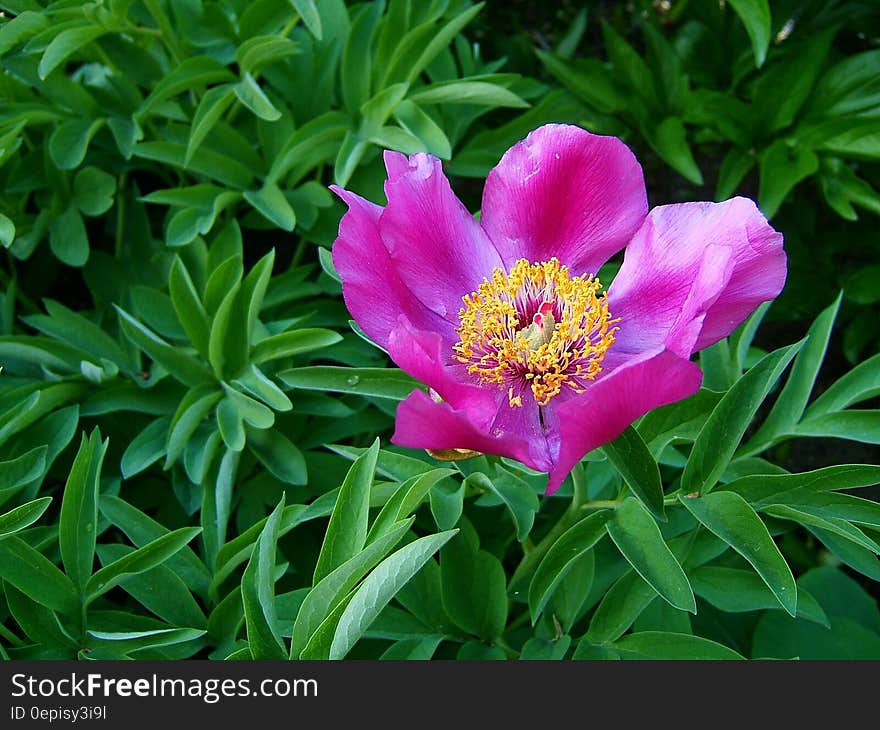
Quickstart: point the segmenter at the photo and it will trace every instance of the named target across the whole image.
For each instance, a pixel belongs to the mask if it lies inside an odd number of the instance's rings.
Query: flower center
[[[460,311],[459,342],[454,345],[454,357],[482,382],[507,387],[509,406],[522,406],[521,393],[530,388],[538,404],[545,407],[565,386],[580,394],[601,370],[601,364],[618,328],[610,326],[619,320],[611,318],[605,294],[597,295],[602,284],[592,276],[571,277],[567,268],[554,257],[547,262],[530,264],[526,259],[519,259],[507,275],[497,267],[476,291],[463,297],[464,306]]]

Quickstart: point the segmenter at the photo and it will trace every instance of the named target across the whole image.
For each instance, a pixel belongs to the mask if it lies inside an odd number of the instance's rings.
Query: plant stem
[[[535,569],[548,550],[564,532],[585,516],[584,507],[590,504],[584,502],[587,491],[582,467],[578,463],[572,471],[573,491],[572,501],[568,509],[544,537],[539,544],[526,554],[516,569],[510,581],[509,590],[515,593],[519,583]]]
[[[520,585],[536,568],[547,552],[562,534],[588,514],[591,510],[602,509],[617,509],[625,499],[624,494],[614,500],[586,500],[587,490],[582,466],[578,464],[572,472],[573,496],[569,508],[537,545],[528,550],[524,550],[524,556],[514,573],[509,583],[509,592],[514,595],[521,589]],[[663,503],[666,507],[678,504],[678,498],[674,495],[664,497]]]

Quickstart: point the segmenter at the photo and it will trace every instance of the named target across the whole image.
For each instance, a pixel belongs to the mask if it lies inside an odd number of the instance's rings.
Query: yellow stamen
[[[521,391],[530,388],[538,404],[544,406],[566,386],[578,393],[585,391],[587,382],[595,378],[601,370],[601,364],[618,328],[610,326],[620,320],[610,318],[606,294],[598,295],[602,283],[590,276],[571,277],[567,268],[554,257],[546,262],[530,264],[526,259],[519,259],[508,274],[497,268],[475,291],[463,297],[464,306],[460,311],[459,342],[454,345],[454,357],[483,382],[507,387],[509,405],[514,408],[522,405]]]

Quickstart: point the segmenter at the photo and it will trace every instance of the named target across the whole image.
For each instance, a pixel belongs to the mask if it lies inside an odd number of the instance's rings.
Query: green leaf
[[[798,183],[817,172],[819,167],[818,158],[814,152],[797,144],[792,144],[783,139],[778,139],[761,153],[759,166],[760,180],[758,199],[761,210],[768,218],[772,218],[788,194]]]
[[[54,37],[45,50],[38,65],[38,73],[41,80],[45,80],[51,72],[82,47],[95,40],[108,32],[107,28],[96,25],[72,27],[62,31]]]
[[[369,500],[379,451],[379,441],[377,438],[370,448],[357,458],[351,466],[339,491],[314,571],[313,584],[317,584],[321,579],[362,550],[365,544],[368,527]]]
[[[213,317],[210,332],[208,346],[208,358],[215,376],[219,379],[223,379],[226,368],[228,340],[240,333],[230,333],[230,321],[233,315],[233,309],[238,298],[241,284],[236,281],[230,289],[225,293]]]
[[[432,658],[443,638],[438,636],[423,638],[401,639],[390,646],[379,658],[381,660],[392,660],[396,661],[407,660],[428,660]]]
[[[248,369],[237,378],[232,381],[232,383],[250,394],[275,410],[283,412],[292,410],[293,404],[280,388],[260,371],[256,366],[250,365]]]
[[[776,436],[790,432],[800,419],[804,412],[826,352],[832,329],[842,298],[842,292],[832,305],[824,310],[815,320],[807,335],[806,342],[795,358],[789,377],[774,405],[757,432],[742,449],[742,455],[758,453],[771,444]]]
[[[603,597],[590,622],[586,637],[591,643],[600,644],[616,640],[625,633],[639,616],[659,595],[635,570],[630,570],[616,580]]]
[[[300,606],[293,628],[290,655],[292,659],[298,658],[320,625],[339,605],[361,578],[383,559],[403,537],[412,525],[412,518],[397,523],[372,543],[343,563],[315,584]]]
[[[245,191],[244,198],[268,220],[280,228],[287,231],[293,231],[296,224],[296,216],[294,211],[287,199],[279,188],[274,183],[268,182],[258,191]]]
[[[63,305],[51,299],[43,299],[48,316],[40,315],[32,315],[26,319],[28,324],[97,358],[105,358],[123,367],[127,362],[128,358],[116,339],[108,334],[105,330],[82,315],[72,311]]]
[[[730,648],[705,638],[686,634],[656,631],[647,631],[627,635],[615,642],[614,647],[620,653],[622,659],[696,660],[736,660],[745,658]]]
[[[734,384],[713,410],[699,434],[681,478],[682,491],[686,493],[710,491],[726,468],[756,411],[791,360],[804,344],[804,340],[793,345],[781,348],[767,355]]]
[[[85,587],[86,601],[90,602],[119,584],[119,582],[128,576],[146,571],[164,563],[170,557],[177,553],[202,531],[199,527],[185,527],[168,533],[125,555],[94,573],[89,579]]]
[[[414,82],[425,69],[477,14],[483,8],[483,3],[479,3],[462,12],[439,29],[433,21],[424,23],[407,33],[397,44],[391,60],[385,68],[385,74],[378,88],[383,88],[396,81]]]
[[[46,468],[48,450],[46,446],[40,446],[29,451],[14,459],[4,461],[0,461],[0,497],[10,495],[41,476]]]
[[[578,559],[554,589],[548,610],[557,618],[564,632],[568,633],[583,614],[590,606],[586,603],[594,585],[597,571],[596,567],[595,550],[589,550]]]
[[[756,161],[753,155],[738,148],[733,148],[725,156],[719,170],[715,193],[715,201],[725,201],[732,196],[748,173],[754,166]]]
[[[874,397],[880,394],[880,352],[859,364],[831,385],[810,405],[805,414],[804,420],[809,420],[817,416],[841,410],[849,406]]]
[[[334,165],[334,180],[338,186],[343,187],[347,184],[363,157],[368,147],[368,142],[354,133],[349,131],[345,136],[338,150]]]
[[[16,13],[16,16],[6,21],[0,29],[0,56],[4,55],[16,45],[27,40],[46,28],[49,24],[48,16],[34,10],[23,10],[19,7],[14,9],[6,7]]]
[[[540,563],[529,585],[528,596],[530,613],[534,624],[551,598],[564,579],[583,556],[589,552],[604,535],[606,523],[613,514],[607,510],[600,510],[581,520],[566,531],[553,543]]]
[[[102,463],[109,443],[109,439],[102,442],[100,433],[96,428],[88,438],[83,435],[65,487],[60,511],[58,541],[65,572],[82,594],[86,589],[87,582],[92,573],[98,522],[97,501]]]
[[[301,18],[311,34],[318,40],[322,40],[323,34],[321,17],[316,5],[315,0],[289,0],[292,5]]]
[[[329,659],[343,659],[346,655],[392,598],[457,531],[447,531],[417,539],[394,553],[379,564],[362,583],[341,614],[335,630],[329,653]]]
[[[779,62],[772,65],[762,73],[753,86],[753,109],[759,117],[756,121],[764,134],[768,136],[773,132],[784,129],[793,123],[810,95],[819,73],[826,64],[834,37],[840,27],[834,23],[805,35],[791,47]]]
[[[563,659],[571,645],[571,636],[564,635],[552,640],[542,638],[534,637],[527,640],[521,649],[519,659],[522,660],[558,660]]]
[[[353,19],[351,29],[342,52],[340,65],[341,79],[341,92],[345,107],[350,113],[356,113],[369,97],[373,58],[371,48],[376,31],[384,10],[382,3],[371,3],[363,6]]]
[[[657,100],[653,82],[653,76],[645,61],[624,38],[617,34],[610,24],[603,20],[602,27],[604,43],[610,60],[616,70],[640,99],[653,108],[657,108]]]
[[[245,71],[241,80],[233,87],[236,96],[241,103],[261,119],[272,122],[280,119],[281,113],[272,103],[250,73]]]
[[[666,518],[663,504],[664,494],[658,465],[638,431],[630,425],[618,438],[602,447],[603,452],[633,492],[656,518],[665,522]]]
[[[133,506],[118,497],[105,494],[100,497],[99,508],[102,514],[124,533],[135,546],[143,546],[170,532],[166,527],[149,517]],[[204,564],[188,546],[166,560],[166,566],[180,576],[192,590],[200,594],[205,594],[210,580],[210,575]]]
[[[52,498],[47,496],[26,503],[9,511],[4,514],[0,514],[0,539],[13,534],[29,526],[38,520],[46,510],[51,502]]]
[[[171,418],[160,418],[153,421],[132,439],[122,456],[120,464],[120,469],[124,479],[128,479],[146,469],[165,455],[168,432],[171,422]]]
[[[274,35],[262,35],[249,38],[238,46],[236,50],[236,57],[241,70],[250,74],[258,74],[264,66],[281,60],[295,54],[299,51],[299,45],[287,38]]]
[[[247,368],[249,348],[254,339],[258,317],[272,273],[275,256],[274,247],[256,263],[243,281],[230,316],[229,333],[225,342],[226,370],[233,378],[238,376]]]
[[[188,271],[180,258],[176,255],[169,274],[168,288],[172,304],[179,320],[190,341],[197,351],[203,358],[207,359],[210,333],[210,326],[208,316]]]
[[[167,431],[165,467],[167,469],[177,462],[184,450],[190,438],[215,405],[222,397],[221,391],[210,385],[202,385],[190,389],[180,402]]]
[[[203,629],[206,625],[206,618],[186,583],[172,570],[164,565],[158,565],[153,568],[137,574],[131,574],[120,579],[119,586],[148,610],[171,625]],[[134,548],[118,543],[97,545],[97,553],[104,567],[134,552]]]
[[[227,67],[211,56],[199,54],[185,59],[176,67],[155,84],[151,92],[141,105],[135,116],[140,117],[145,115],[157,106],[171,97],[183,92],[198,89],[206,85],[229,82],[233,81],[234,77]]]
[[[403,482],[383,507],[374,520],[367,535],[366,544],[368,545],[381,536],[400,520],[404,519],[417,510],[431,490],[439,481],[456,473],[455,470],[442,468],[428,471],[422,474],[411,477]]]
[[[830,438],[841,438],[869,444],[880,444],[880,409],[872,410],[849,410],[817,416],[803,421],[796,427],[795,432],[798,436],[806,436]]]
[[[404,399],[420,384],[401,370],[394,368],[357,368],[333,366],[311,366],[285,370],[278,373],[279,379],[292,388],[357,394],[391,399],[397,401]]]
[[[226,398],[234,402],[237,410],[244,422],[256,429],[267,429],[274,425],[275,417],[274,412],[262,403],[248,396],[229,386],[224,383],[223,388],[225,392]]]
[[[617,510],[613,519],[606,524],[610,537],[626,559],[646,582],[674,607],[694,613],[696,609],[694,596],[686,576],[679,563],[666,544],[654,519],[638,499],[627,498]]]
[[[306,463],[302,453],[290,440],[279,431],[274,429],[262,430],[253,429],[248,431],[247,444],[253,453],[271,474],[283,482],[293,485],[304,485],[308,483],[308,477]]]
[[[771,37],[771,14],[768,0],[730,0],[730,5],[740,18],[744,25],[751,41],[756,66],[760,68],[765,60]]]
[[[16,536],[11,536],[0,540],[0,577],[42,606],[65,614],[74,615],[79,613],[81,605],[77,589],[66,575],[38,551]]]
[[[660,122],[649,139],[662,159],[688,180],[696,185],[703,185],[703,176],[693,157],[687,138],[687,133],[681,119],[677,117],[667,117]]]
[[[319,328],[306,328],[283,332],[266,338],[257,342],[251,353],[251,362],[257,364],[271,360],[289,357],[329,347],[342,341],[341,335],[331,330]],[[348,367],[344,370],[353,370]]]
[[[842,537],[859,546],[876,554],[880,554],[880,546],[861,531],[845,520],[831,516],[824,517],[790,505],[782,504],[771,504],[761,508],[761,512],[782,519],[792,521],[805,526],[817,528]]]
[[[50,224],[49,241],[52,252],[65,264],[75,267],[82,267],[88,261],[90,250],[88,237],[83,219],[77,208],[71,205]]]
[[[246,442],[246,434],[242,418],[235,401],[228,397],[224,397],[217,406],[216,415],[218,429],[225,444],[230,450],[239,452],[244,449]]]
[[[267,520],[254,547],[249,561],[242,578],[242,595],[249,646],[254,659],[286,659],[289,655],[279,632],[275,606],[274,581],[276,545],[279,534],[279,525],[284,507],[284,495]]]
[[[789,614],[794,617],[797,611],[797,590],[794,577],[784,557],[776,546],[765,525],[745,500],[734,492],[720,491],[697,498],[690,498],[679,496],[679,500],[700,523],[731,546],[751,564]]]
[[[116,178],[97,167],[89,166],[79,170],[74,178],[73,189],[73,201],[83,214],[91,216],[98,216],[104,214],[112,207],[116,190]]]
[[[457,524],[462,515],[465,490],[465,486],[463,482],[459,484],[449,480],[439,482],[430,492],[430,509],[436,525],[441,530],[449,530]]]
[[[395,118],[403,129],[416,137],[428,152],[442,159],[449,159],[452,153],[451,144],[447,136],[440,126],[425,112],[410,99],[403,99],[395,108],[393,113]]]
[[[235,87],[229,84],[224,84],[210,89],[204,94],[194,115],[183,161],[183,166],[188,167],[196,151],[235,98]]]
[[[741,477],[718,488],[735,492],[754,505],[768,504],[777,501],[790,492],[807,492],[812,493],[872,486],[880,483],[880,466],[856,464],[833,466],[802,473],[770,475],[752,475]]]
[[[12,245],[15,235],[15,226],[13,221],[4,214],[0,213],[0,243],[3,247],[8,248]]]
[[[696,595],[705,600],[720,610],[727,612],[741,612],[780,609],[780,602],[759,576],[750,571],[716,566],[702,566],[691,573],[690,579]],[[799,587],[797,603],[797,616],[829,627],[828,619],[822,608],[808,592]]]
[[[64,122],[55,129],[49,138],[48,146],[50,157],[57,167],[62,170],[70,170],[78,167],[84,160],[91,139],[104,124],[106,120],[102,119],[77,119]]]
[[[493,493],[499,497],[508,509],[512,517],[516,531],[517,539],[521,542],[527,538],[533,526],[535,514],[539,508],[540,504],[537,496],[531,486],[518,477],[506,470],[496,465],[495,473],[492,478],[480,473],[475,473],[468,478],[470,483],[475,484]]]
[[[519,108],[526,108],[530,105],[515,93],[496,83],[481,81],[462,79],[432,84],[410,94],[409,101],[420,105],[443,104],[464,104],[481,106]]]
[[[159,363],[178,380],[185,385],[192,386],[214,382],[211,372],[200,362],[187,353],[171,345],[143,325],[122,309],[114,305],[120,319],[120,323],[123,333],[154,360]]]
[[[468,531],[460,533],[446,544],[441,552],[440,566],[442,605],[451,620],[463,630],[487,641],[492,641],[502,634],[506,623],[508,608],[506,594],[506,576],[500,561],[492,554],[479,548],[476,535],[468,525]]]

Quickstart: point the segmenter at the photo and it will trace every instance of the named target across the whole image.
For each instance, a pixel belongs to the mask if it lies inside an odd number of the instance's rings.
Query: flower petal
[[[575,273],[596,273],[602,264],[629,241],[647,213],[647,201],[642,170],[630,149],[617,138],[592,134],[576,126],[551,124],[539,128],[508,150],[487,178],[482,201],[482,224],[509,267],[523,256],[531,262],[545,261],[555,256]]]
[[[378,223],[382,208],[350,192],[335,186],[330,186],[350,208],[340,221],[338,236],[332,248],[333,263],[343,282],[343,297],[349,311],[362,329],[379,345],[387,349],[389,336],[396,324],[399,315],[403,314],[420,329],[439,331],[454,341],[457,336],[452,326],[422,305],[402,282],[379,236]]]
[[[467,375],[465,368],[456,364],[445,364],[447,348],[438,334],[416,330],[402,315],[389,340],[389,355],[402,369],[437,392],[444,402],[438,403],[428,397],[429,404],[411,396],[398,407],[394,442],[402,445],[430,449],[467,448],[493,454],[510,456],[541,470],[549,469],[551,463],[546,440],[541,429],[537,404],[528,388],[521,394],[523,406],[515,408],[509,407],[507,394],[494,387],[479,385]]]
[[[544,439],[537,440],[497,428],[488,431],[475,425],[465,410],[454,410],[449,403],[437,403],[422,391],[415,391],[398,406],[392,443],[405,447],[440,450],[457,448],[510,457],[539,471],[547,471],[551,464]]]
[[[426,307],[456,326],[463,296],[475,290],[494,268],[501,266],[501,260],[494,246],[479,224],[454,194],[442,170],[440,159],[420,152],[407,158],[398,153],[386,152],[385,157],[389,177],[385,185],[388,204],[381,215],[379,224],[382,240],[403,282]]]
[[[594,383],[582,394],[546,411],[545,417],[549,428],[559,435],[558,453],[549,475],[547,494],[555,492],[573,467],[585,454],[617,437],[635,420],[652,409],[685,398],[698,390],[703,376],[697,365],[667,350],[662,350],[642,357],[619,367]]]
[[[497,410],[495,394],[492,390],[482,387],[467,376],[464,366],[448,363],[449,346],[438,333],[416,330],[405,316],[400,316],[397,325],[389,337],[388,350],[391,359],[402,369],[414,378],[434,389],[442,399],[449,402],[454,408],[467,410],[474,423],[488,429],[494,419]]]
[[[771,227],[752,201],[744,198],[736,198],[720,203],[687,203],[657,207],[652,210],[626,250],[624,262],[608,291],[609,307],[613,315],[621,319],[617,340],[609,353],[609,362],[613,364],[617,358],[665,346],[684,357],[725,337],[761,303],[777,296],[783,287],[786,275],[786,257],[782,247],[782,235]]]

